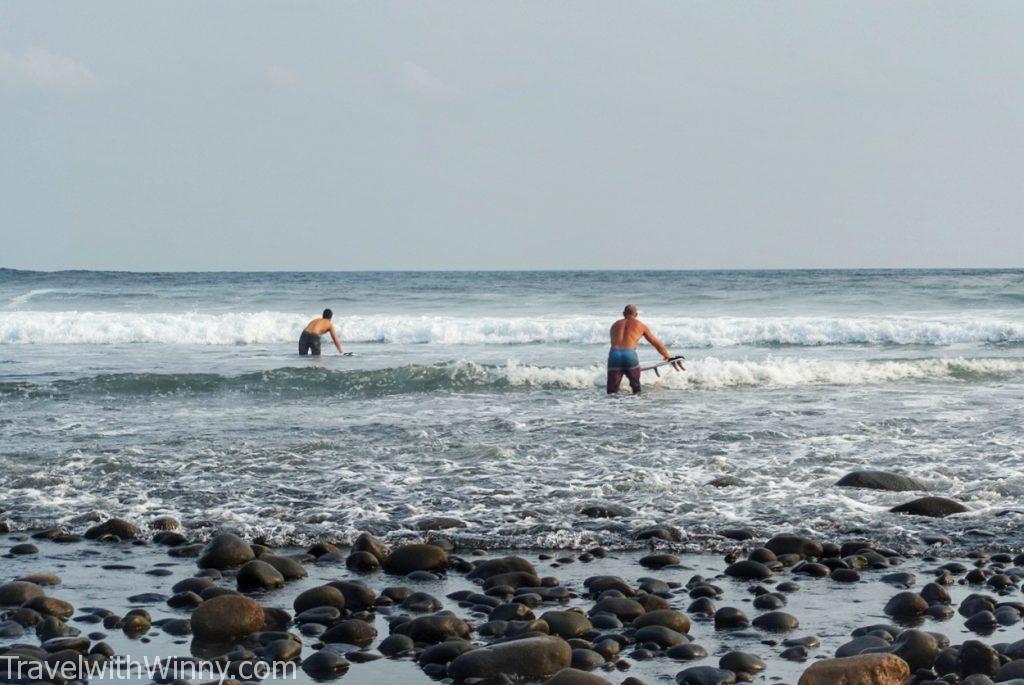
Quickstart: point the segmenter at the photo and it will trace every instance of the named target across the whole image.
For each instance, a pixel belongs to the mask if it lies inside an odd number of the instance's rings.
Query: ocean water
[[[418,536],[444,516],[442,534],[488,548],[631,546],[636,528],[658,521],[681,528],[685,547],[715,549],[725,543],[714,532],[743,524],[762,534],[799,529],[816,535],[871,534],[899,546],[916,545],[922,532],[948,533],[958,546],[1021,546],[1024,485],[1024,270],[962,271],[168,273],[38,272],[0,270],[0,517],[16,528],[61,523],[77,526],[99,515],[136,519],[168,513],[187,521],[208,520],[283,544],[326,538],[345,541],[364,529],[395,540]],[[645,374],[645,395],[605,397],[603,383],[608,327],[629,301],[673,352],[687,356],[686,373]],[[863,467],[890,470],[918,477],[935,493],[965,502],[972,512],[937,521],[890,514],[888,508],[921,494],[840,489],[833,485],[845,472]],[[302,326],[325,306],[333,308],[339,335],[352,357],[337,357],[326,339],[322,359],[298,358],[295,344]],[[615,519],[588,519],[579,512],[590,503],[615,503],[629,512]],[[706,484],[723,474],[738,477],[744,484],[719,490]],[[643,361],[658,358],[650,347],[640,346]]]

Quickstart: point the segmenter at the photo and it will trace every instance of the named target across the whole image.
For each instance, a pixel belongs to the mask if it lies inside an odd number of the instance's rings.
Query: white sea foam
[[[741,317],[669,318],[649,321],[660,337],[673,346],[693,349],[751,345],[829,345],[844,344],[945,345],[961,343],[1024,343],[1024,320],[993,317],[961,317],[944,315],[932,317],[884,316],[852,318],[806,317],[745,318]],[[0,344],[37,343],[80,344],[161,343],[188,345],[273,344],[294,341],[309,316],[271,311],[244,313],[169,313],[0,311]],[[547,343],[595,344],[606,342],[609,319],[585,316],[519,317],[466,317],[375,315],[336,317],[337,330],[344,341],[407,344],[514,344]]]
[[[644,382],[674,389],[719,389],[739,387],[792,387],[810,385],[869,385],[915,380],[931,380],[1005,377],[1024,373],[1024,358],[933,358],[909,360],[862,361],[828,361],[797,358],[785,358],[762,360],[723,360],[712,357],[687,362],[686,372],[665,371],[660,378],[646,373]],[[497,371],[513,386],[531,386],[582,388],[604,384],[604,367],[576,368],[547,368],[510,363]]]

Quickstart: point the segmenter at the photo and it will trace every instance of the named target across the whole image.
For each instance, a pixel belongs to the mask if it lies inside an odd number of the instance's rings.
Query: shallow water
[[[35,273],[0,270],[0,507],[12,528],[73,522],[85,514],[216,519],[278,542],[303,542],[323,536],[345,541],[364,529],[394,539],[419,536],[422,519],[439,516],[456,519],[445,535],[490,548],[628,546],[637,527],[657,521],[680,526],[690,548],[721,547],[720,528],[745,524],[764,534],[797,528],[816,534],[861,530],[905,548],[923,532],[951,533],[959,545],[1021,546],[1020,500],[1024,487],[1020,418],[1024,411],[1024,271],[588,272],[494,273],[192,274]],[[602,387],[606,329],[626,301],[638,302],[642,316],[673,350],[688,356],[686,373],[645,374],[646,396],[605,398]],[[855,468],[889,469],[920,478],[933,492],[963,501],[973,512],[936,522],[891,514],[886,509],[921,494],[853,491],[832,487],[838,477]],[[294,347],[300,326],[326,304],[335,308],[339,332],[354,357],[297,358]],[[632,513],[615,520],[589,520],[578,513],[591,501],[629,506]],[[705,483],[721,475],[739,476],[746,484],[718,491]]]

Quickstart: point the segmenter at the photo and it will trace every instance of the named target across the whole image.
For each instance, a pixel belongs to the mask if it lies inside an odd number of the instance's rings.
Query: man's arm
[[[343,354],[343,350],[341,346],[340,342],[335,330],[334,326],[332,325],[329,332],[332,340],[339,354]]]
[[[658,339],[645,324],[644,329],[643,337],[662,355],[663,359],[667,360],[671,358],[671,355],[659,339]]]

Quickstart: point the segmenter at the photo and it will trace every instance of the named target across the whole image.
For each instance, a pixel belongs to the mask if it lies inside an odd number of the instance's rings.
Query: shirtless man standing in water
[[[646,339],[662,356],[666,360],[670,359],[671,355],[662,343],[638,317],[636,305],[630,304],[625,307],[622,318],[613,324],[610,331],[611,345],[607,366],[607,394],[618,393],[623,375],[626,375],[633,393],[638,395],[641,391],[640,377],[641,373],[636,347],[641,338]]]
[[[299,354],[304,356],[308,353],[319,357],[321,353],[321,336],[328,332],[339,354],[344,354],[332,322],[333,312],[329,309],[324,309],[322,317],[313,319],[305,328],[299,339]]]

